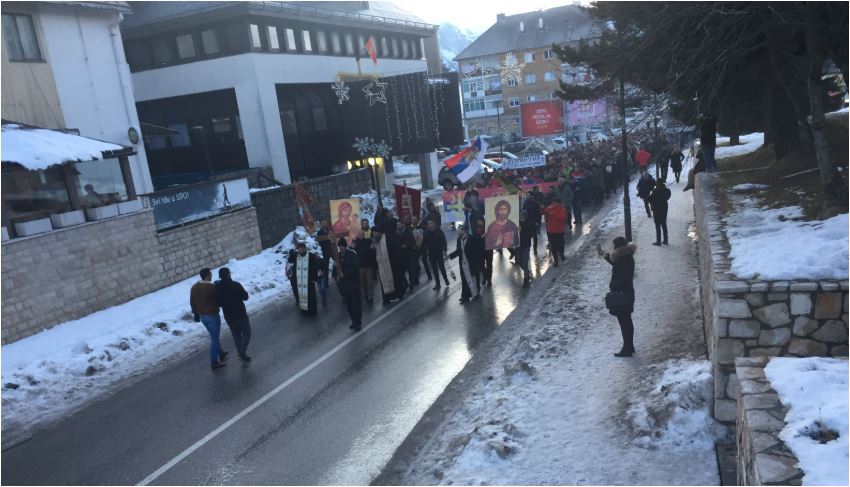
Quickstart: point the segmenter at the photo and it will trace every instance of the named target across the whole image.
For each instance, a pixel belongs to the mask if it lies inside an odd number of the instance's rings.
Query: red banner
[[[395,190],[396,210],[399,219],[403,218],[404,215],[420,215],[421,205],[421,191],[406,186],[394,185]]]
[[[551,100],[521,104],[522,136],[527,137],[546,136],[564,133],[563,108],[563,101],[559,99],[557,100]]]

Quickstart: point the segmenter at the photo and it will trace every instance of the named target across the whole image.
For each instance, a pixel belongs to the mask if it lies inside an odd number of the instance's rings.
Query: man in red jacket
[[[545,207],[543,211],[546,221],[547,233],[549,241],[549,250],[553,257],[555,267],[559,267],[559,261],[565,259],[564,252],[564,235],[567,223],[567,208],[561,203],[560,199],[556,197],[549,206]]]
[[[641,172],[646,172],[648,164],[652,156],[645,148],[641,146],[635,156],[635,160]]]

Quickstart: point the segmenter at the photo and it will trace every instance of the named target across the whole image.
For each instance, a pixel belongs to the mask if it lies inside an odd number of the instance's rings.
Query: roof
[[[128,155],[134,152],[132,148],[64,132],[8,122],[2,122],[1,158],[3,163],[16,163],[30,170],[40,170],[68,162],[83,162],[116,157],[120,155]]]
[[[77,6],[81,7],[116,11],[122,13],[130,13],[131,11],[129,4],[124,1],[53,1],[50,3],[62,5]]]
[[[455,61],[511,52],[547,47],[552,45],[578,41],[582,39],[597,37],[601,31],[598,25],[584,10],[577,6],[569,5],[542,10],[501,17],[494,24],[454,58]],[[538,28],[538,18],[543,18],[543,29]],[[520,29],[520,22],[524,22],[524,33]]]

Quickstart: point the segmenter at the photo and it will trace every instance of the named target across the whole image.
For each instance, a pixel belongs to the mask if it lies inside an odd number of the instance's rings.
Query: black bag
[[[606,294],[605,298],[605,302],[606,308],[610,310],[614,308],[621,308],[629,306],[631,303],[631,299],[628,292],[623,291],[613,291]]]

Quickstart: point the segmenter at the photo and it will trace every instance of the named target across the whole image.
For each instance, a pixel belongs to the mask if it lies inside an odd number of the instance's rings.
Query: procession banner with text
[[[349,244],[355,239],[360,229],[360,202],[358,198],[348,198],[350,199],[330,200],[330,213],[332,221],[332,232],[336,238],[345,237]],[[336,247],[336,242],[334,242],[334,247]]]
[[[542,166],[546,166],[546,159],[544,155],[534,155],[532,156],[528,156],[516,159],[505,158],[501,160],[502,169],[512,170],[513,169],[522,169]]]
[[[402,218],[406,215],[420,215],[421,205],[421,191],[417,189],[411,188],[405,185],[394,185],[395,191],[396,209],[399,218]]]
[[[532,137],[556,135],[564,133],[564,125],[563,114],[564,106],[562,100],[549,100],[537,102],[520,104],[521,112],[522,133],[523,137]]]
[[[484,235],[485,249],[490,250],[508,248],[513,248],[519,246],[519,229],[518,225],[520,209],[519,195],[502,195],[504,196],[489,197],[484,199],[486,231]]]

